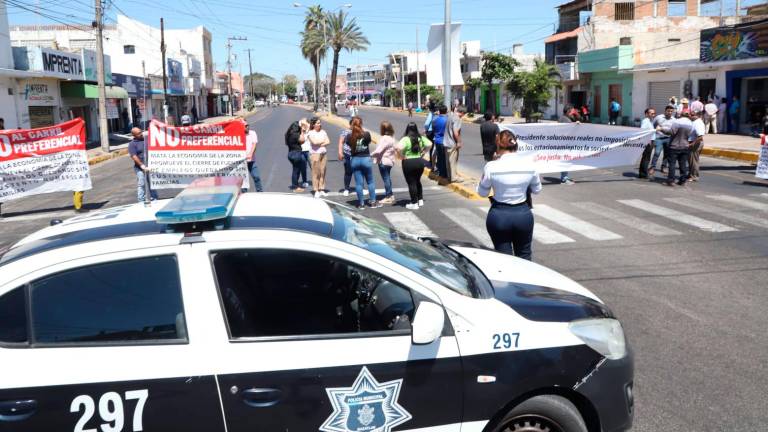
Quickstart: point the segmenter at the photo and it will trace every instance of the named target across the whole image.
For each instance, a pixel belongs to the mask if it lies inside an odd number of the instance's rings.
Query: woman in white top
[[[321,196],[327,196],[327,192],[325,183],[327,159],[327,147],[331,142],[326,132],[322,128],[321,120],[317,119],[314,123],[312,128],[307,135],[307,141],[310,145],[309,153],[311,162],[312,184],[315,199]]]
[[[515,135],[510,130],[503,130],[497,137],[497,159],[486,164],[483,175],[477,189],[478,194],[487,198],[493,188],[494,196],[490,198],[491,205],[486,222],[486,227],[496,250],[500,252],[531,260],[531,246],[533,234],[534,220],[527,198],[528,191],[537,195],[542,189],[541,181],[538,173],[524,162],[514,156],[518,147]]]

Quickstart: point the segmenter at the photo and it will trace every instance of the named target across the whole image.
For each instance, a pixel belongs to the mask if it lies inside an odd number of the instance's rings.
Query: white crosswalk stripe
[[[722,207],[696,201],[684,198],[664,198],[669,202],[705,212],[715,214],[744,223],[757,226],[764,228],[768,228],[768,219],[754,216],[747,214],[740,213],[736,211]]]
[[[482,244],[489,247],[493,247],[493,245],[485,227],[485,222],[482,217],[466,208],[449,208],[440,210],[443,214],[470,234]]]
[[[409,191],[408,188],[393,188],[392,190],[393,194],[398,194],[403,193],[408,194]],[[444,190],[444,188],[437,186],[427,186],[422,188],[425,191]],[[327,195],[329,197],[336,197],[343,196],[343,193],[337,192],[328,192]],[[376,189],[377,199],[384,196],[385,189]],[[349,194],[350,197],[354,197],[357,195],[353,187]],[[368,187],[364,188],[364,192],[367,192],[367,188]]]
[[[708,197],[716,200],[730,203],[738,205],[745,207],[759,210],[768,212],[768,203],[757,202],[749,199],[736,197],[728,195],[709,195]]]
[[[569,214],[546,205],[539,204],[534,207],[534,214],[590,239],[600,241],[620,239],[624,237],[620,235],[597,226],[589,222],[574,217]]]
[[[430,229],[414,212],[388,212],[383,214],[390,224],[397,228],[400,231],[422,237],[437,237]]]
[[[554,244],[569,243],[575,242],[575,240],[546,226],[538,221],[535,221],[534,225],[533,240],[546,245]],[[479,208],[486,213],[490,210],[487,206]]]
[[[661,225],[633,216],[594,202],[578,202],[571,204],[575,207],[612,221],[616,223],[621,224],[640,231],[650,235],[657,236],[679,235],[682,233],[662,225]]]
[[[737,229],[726,225],[711,221],[692,215],[637,199],[632,199],[628,200],[618,200],[619,203],[659,216],[669,219],[679,223],[690,225],[702,230],[712,232],[726,232],[737,231]]]

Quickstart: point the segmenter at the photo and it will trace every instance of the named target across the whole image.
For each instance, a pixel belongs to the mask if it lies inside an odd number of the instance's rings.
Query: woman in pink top
[[[373,161],[378,165],[380,174],[385,186],[385,196],[380,202],[383,204],[395,204],[395,199],[392,191],[391,170],[394,165],[395,159],[395,142],[393,137],[394,131],[392,124],[387,121],[383,121],[380,126],[380,138],[375,149],[371,154]]]
[[[307,135],[307,138],[310,144],[310,155],[312,175],[312,184],[314,191],[314,197],[327,196],[326,184],[325,183],[327,159],[327,147],[331,142],[326,132],[322,128],[321,122],[318,118],[313,124],[311,129]]]

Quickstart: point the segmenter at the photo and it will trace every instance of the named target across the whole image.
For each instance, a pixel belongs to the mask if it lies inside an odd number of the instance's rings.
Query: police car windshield
[[[361,247],[397,263],[427,277],[437,283],[463,295],[471,297],[479,297],[476,278],[478,270],[462,256],[444,247],[435,247],[433,241],[423,242],[416,238],[339,205],[328,203],[334,215],[334,224],[332,238]]]

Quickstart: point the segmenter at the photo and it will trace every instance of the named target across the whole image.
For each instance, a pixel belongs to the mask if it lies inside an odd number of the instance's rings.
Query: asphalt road
[[[754,166],[704,157],[701,182],[670,190],[657,182],[638,180],[632,167],[576,173],[572,187],[549,182],[535,199],[536,225],[533,260],[560,271],[591,289],[605,301],[621,319],[636,356],[636,400],[635,431],[765,430],[768,419],[768,313],[768,183],[754,178]],[[425,179],[425,207],[413,212],[403,208],[408,193],[398,166],[392,172],[398,204],[363,212],[373,218],[394,223],[402,230],[465,241],[488,243],[483,220],[488,202],[467,200]],[[250,120],[260,137],[256,157],[266,191],[288,191],[290,172],[283,135],[290,122],[310,114],[302,108],[286,106],[262,110]],[[47,224],[50,218],[70,215],[71,194],[57,193],[2,204],[4,217],[0,222],[0,249]],[[85,194],[89,209],[135,202],[135,182],[128,158],[123,157],[92,167],[94,190]],[[362,109],[366,126],[375,130],[382,119],[392,120],[399,137],[408,121],[407,115],[372,109]],[[328,188],[335,191],[342,187],[343,166],[332,155],[328,167]],[[476,126],[466,125],[467,154],[479,153],[479,132]],[[333,143],[331,155],[340,130],[332,125],[325,125]],[[354,198],[332,193],[331,200],[354,203]],[[382,188],[377,172],[377,188]]]

